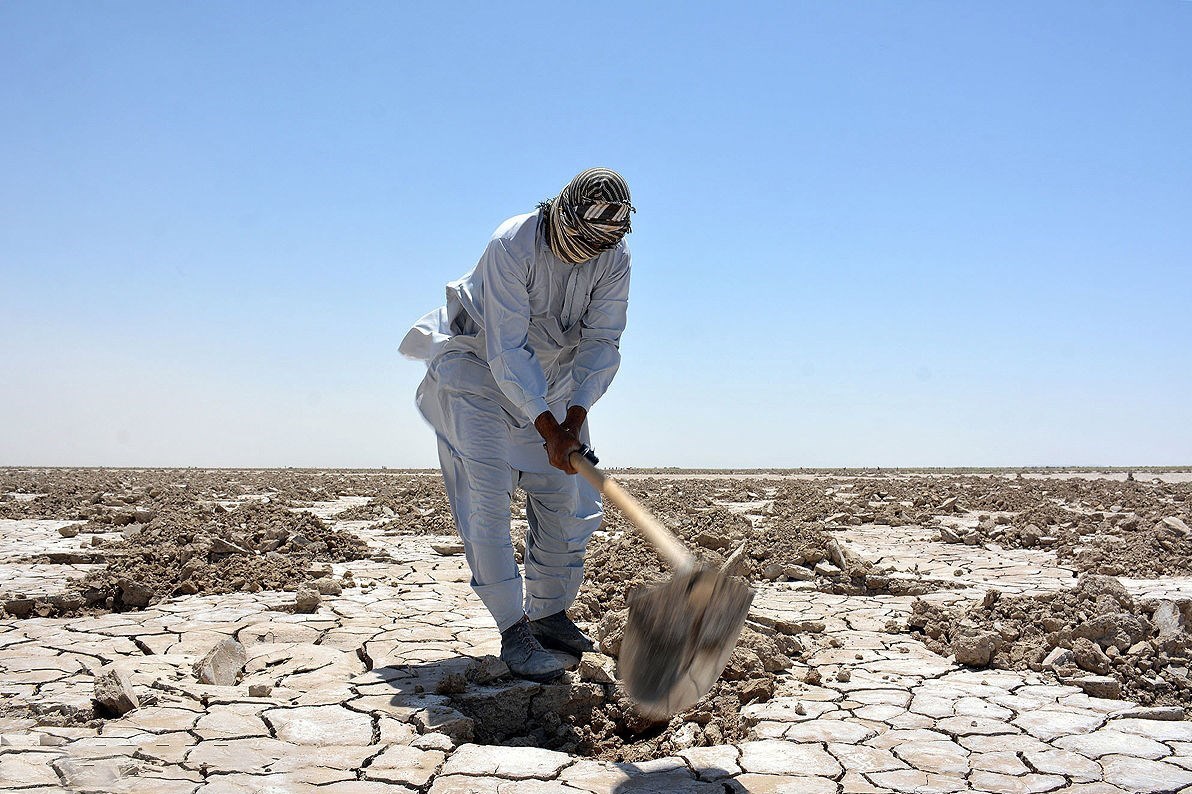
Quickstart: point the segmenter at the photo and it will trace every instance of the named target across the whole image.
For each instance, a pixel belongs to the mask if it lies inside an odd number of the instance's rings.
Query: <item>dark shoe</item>
[[[592,639],[583,633],[567,616],[563,610],[540,619],[529,622],[529,627],[535,638],[545,647],[563,651],[578,657],[585,653],[593,652],[596,647]]]
[[[500,656],[514,676],[538,682],[547,682],[559,678],[565,671],[563,664],[552,654],[544,649],[531,632],[530,624],[524,619],[501,633],[502,641]]]

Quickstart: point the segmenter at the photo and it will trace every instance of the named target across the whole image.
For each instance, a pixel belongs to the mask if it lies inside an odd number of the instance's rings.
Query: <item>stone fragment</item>
[[[149,606],[150,602],[154,595],[154,591],[143,583],[122,577],[116,581],[121,600],[126,606],[138,607],[143,608]]]
[[[233,554],[252,554],[250,550],[221,537],[215,537],[210,539],[210,553],[215,554],[224,554],[228,555]]]
[[[1074,663],[1074,656],[1070,649],[1059,647],[1055,647],[1044,658],[1041,663],[1044,667],[1063,667],[1068,665]]]
[[[1121,712],[1119,716],[1123,719],[1127,718],[1169,721],[1182,721],[1186,719],[1186,712],[1184,708],[1179,706],[1155,706],[1134,708]]]
[[[431,543],[431,548],[437,553],[444,556],[454,556],[464,554],[464,547],[462,542],[454,541],[448,541],[446,542]]]
[[[130,679],[124,671],[107,665],[96,674],[94,682],[94,690],[92,698],[101,711],[118,717],[140,706],[140,701],[134,690]]]
[[[951,649],[956,659],[957,663],[977,667],[984,667],[989,665],[1001,643],[1001,639],[999,635],[993,632],[985,631],[973,631],[957,635],[953,640]]]
[[[1184,623],[1179,605],[1173,601],[1165,600],[1159,602],[1151,618],[1160,638],[1162,639],[1183,633]]]
[[[321,598],[319,591],[314,587],[310,585],[302,585],[297,590],[295,598],[295,612],[306,614],[314,613],[320,604]]]
[[[1088,639],[1081,637],[1072,642],[1072,651],[1075,663],[1082,669],[1100,675],[1104,675],[1109,672],[1111,663],[1105,653],[1096,645]]]
[[[76,537],[80,531],[80,524],[69,524],[58,528],[58,532],[62,537],[69,538]]]
[[[612,684],[615,679],[607,664],[607,657],[597,654],[588,654],[582,655],[577,672],[581,680],[591,682],[603,684]]]
[[[1180,518],[1172,516],[1173,517],[1166,517],[1159,521],[1159,525],[1166,529],[1186,537],[1192,533],[1192,529]]]
[[[468,680],[480,685],[486,685],[494,681],[508,677],[510,673],[507,664],[498,657],[491,655],[484,655],[473,660],[465,670],[465,676]]]
[[[628,609],[612,610],[606,613],[597,624],[596,633],[601,650],[608,655],[615,657],[619,655],[620,645],[627,621]]]
[[[780,617],[774,617],[760,613],[750,615],[750,619],[761,625],[769,627],[784,635],[794,635],[802,633],[821,633],[825,631],[826,625],[823,621],[807,620],[793,620]]]
[[[437,732],[430,732],[419,736],[410,743],[411,746],[425,750],[438,750],[444,752],[449,752],[455,748],[455,743],[450,737],[445,734]]]
[[[1121,695],[1121,683],[1116,679],[1110,676],[1085,676],[1068,679],[1064,679],[1065,683],[1069,683],[1079,687],[1087,694],[1092,697],[1112,699],[1118,699]]]
[[[341,583],[328,576],[316,579],[311,583],[318,591],[322,595],[339,595],[343,592]]]
[[[210,649],[202,658],[195,662],[192,669],[195,676],[201,683],[222,686],[233,686],[247,662],[247,652],[243,645],[234,638],[227,637]]]
[[[446,706],[433,706],[414,712],[411,718],[422,732],[437,732],[445,734],[458,744],[472,741],[475,733],[475,722],[457,710]]]
[[[273,689],[272,685],[266,684],[251,684],[249,687],[249,693],[250,697],[261,698],[269,697]]]

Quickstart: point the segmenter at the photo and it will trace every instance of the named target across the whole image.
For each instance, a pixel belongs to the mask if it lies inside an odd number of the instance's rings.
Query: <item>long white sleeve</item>
[[[486,340],[486,356],[495,381],[509,400],[520,408],[530,421],[549,409],[546,399],[547,385],[542,368],[529,344],[529,329],[530,307],[527,285],[527,266],[510,254],[503,239],[498,237],[490,241],[476,268],[477,280],[482,286],[482,294],[477,296]]]
[[[581,321],[581,337],[573,363],[573,376],[576,386],[570,403],[588,409],[604,394],[618,371],[621,359],[619,347],[621,337],[626,326],[630,276],[630,256],[627,250],[618,257],[603,278],[593,286],[590,303]]]

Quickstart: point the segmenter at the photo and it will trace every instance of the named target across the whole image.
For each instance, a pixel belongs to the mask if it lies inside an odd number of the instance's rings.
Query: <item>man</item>
[[[417,407],[436,431],[441,468],[452,510],[472,575],[471,585],[492,614],[502,637],[501,656],[515,675],[537,681],[551,681],[564,673],[564,667],[546,647],[577,654],[594,649],[593,643],[565,614],[581,586],[585,545],[602,518],[599,494],[575,472],[568,456],[588,441],[587,412],[611,384],[620,362],[619,344],[625,325],[631,261],[624,237],[630,230],[631,198],[624,178],[609,169],[593,168],[580,173],[553,199],[540,203],[536,212],[512,217],[497,229],[473,271],[446,286],[447,305],[424,316],[402,341],[401,353],[427,362],[428,371],[417,392]],[[518,570],[510,537],[510,500],[518,486],[528,494],[524,581]]]

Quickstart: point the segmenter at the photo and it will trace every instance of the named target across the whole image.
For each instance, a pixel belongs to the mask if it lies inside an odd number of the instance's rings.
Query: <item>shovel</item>
[[[722,570],[704,566],[631,495],[594,465],[598,460],[587,446],[571,454],[570,463],[587,481],[621,510],[675,571],[670,581],[630,594],[627,624],[622,640],[618,666],[625,689],[644,717],[661,721],[691,706],[710,689],[727,664],[742,630],[755,592],[730,576],[732,560]]]

